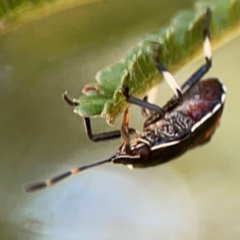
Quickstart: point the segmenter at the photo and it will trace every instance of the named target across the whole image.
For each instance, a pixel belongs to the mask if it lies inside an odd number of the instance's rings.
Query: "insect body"
[[[90,168],[110,162],[127,165],[131,168],[137,167],[142,168],[159,165],[175,158],[181,155],[190,149],[208,142],[211,138],[219,122],[224,106],[226,91],[225,87],[217,78],[210,78],[204,81],[200,81],[202,77],[210,68],[212,64],[211,51],[209,35],[210,10],[207,10],[204,23],[203,36],[204,34],[204,51],[206,62],[196,70],[188,80],[180,88],[173,77],[159,60],[158,55],[154,53],[154,58],[156,67],[162,74],[173,90],[175,94],[162,108],[156,105],[149,103],[145,100],[138,99],[130,95],[128,86],[122,85],[122,93],[128,103],[137,105],[141,107],[143,114],[146,118],[144,124],[142,134],[133,128],[129,128],[129,116],[128,109],[125,110],[122,123],[120,130],[97,134],[92,134],[91,127],[90,118],[84,118],[85,127],[88,137],[94,141],[99,141],[112,139],[121,137],[122,143],[116,154],[105,160],[92,164],[73,169],[67,172],[46,181],[33,184],[26,186],[25,190],[29,192],[41,189],[51,185],[69,176]],[[76,100],[71,100],[66,94],[64,97],[65,101],[74,107],[79,104]]]
[[[183,97],[182,103],[172,109],[170,101],[170,108],[167,104],[164,108],[164,116],[150,124],[145,124],[143,133],[130,142],[129,146],[129,150],[126,150],[126,145],[123,144],[122,148],[119,149],[118,154],[113,160],[114,163],[120,163],[133,166],[134,167],[147,167],[161,164],[179,156],[189,149],[203,144],[209,141],[219,123],[223,108],[225,96],[225,88],[218,79],[211,78],[204,81],[199,82],[186,93]],[[154,117],[158,118],[158,114]]]

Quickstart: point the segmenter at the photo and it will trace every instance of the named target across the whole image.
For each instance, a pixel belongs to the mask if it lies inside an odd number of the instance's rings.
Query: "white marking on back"
[[[137,159],[140,157],[137,155],[133,155],[135,156],[124,154],[126,155],[120,155],[116,158],[119,159],[124,158],[133,159]]]
[[[151,151],[162,148],[177,144],[181,141],[179,140],[177,141],[175,141],[161,144],[154,146],[151,148]]]
[[[192,128],[191,127],[191,132],[193,132],[208,119],[218,110],[219,110],[222,105],[222,103],[221,105],[220,103],[216,105],[212,111],[213,112],[211,112],[204,116],[201,120],[194,124]]]
[[[222,83],[222,88],[225,93],[227,92],[227,90],[226,86]]]
[[[221,101],[221,103],[224,103],[225,102],[226,94],[222,94]]]

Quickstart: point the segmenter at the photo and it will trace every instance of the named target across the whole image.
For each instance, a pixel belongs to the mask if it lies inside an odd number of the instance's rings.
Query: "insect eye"
[[[150,150],[148,146],[144,145],[145,146],[141,146],[138,150],[138,155],[139,153],[140,157],[144,159],[144,158],[148,158],[150,154]]]

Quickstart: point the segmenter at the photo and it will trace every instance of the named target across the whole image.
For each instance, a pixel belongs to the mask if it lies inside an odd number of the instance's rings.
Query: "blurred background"
[[[226,36],[225,42],[213,48],[213,67],[207,76],[218,77],[223,80],[228,90],[226,104],[220,126],[210,143],[187,153],[179,159],[157,167],[131,171],[123,166],[109,164],[85,172],[60,183],[50,188],[28,195],[22,190],[25,183],[48,178],[72,168],[103,159],[112,155],[120,144],[120,140],[93,144],[86,136],[82,120],[61,99],[62,94],[66,89],[72,97],[78,97],[84,84],[95,81],[95,75],[97,71],[116,62],[129,50],[138,43],[143,36],[163,26],[180,10],[192,7],[193,1],[187,0],[138,0],[128,1],[94,0],[87,3],[79,1],[74,5],[55,11],[53,4],[48,11],[41,11],[30,20],[22,23],[21,19],[8,13],[9,17],[2,26],[2,33],[0,39],[0,188],[1,195],[0,222],[1,239],[47,240],[112,239],[155,239],[174,240],[178,239],[191,240],[200,239],[223,240],[240,238],[240,183],[239,179],[240,163],[239,159],[240,127],[239,89],[240,83],[240,34],[234,37]],[[181,83],[197,68],[205,61],[203,55],[191,61],[176,74],[175,78]],[[141,130],[142,122],[139,108],[131,107],[131,126]],[[173,95],[168,86],[162,83],[157,102],[161,106]],[[110,128],[104,119],[98,118],[93,121],[94,132],[106,131]],[[115,128],[119,128],[120,121],[116,121]]]

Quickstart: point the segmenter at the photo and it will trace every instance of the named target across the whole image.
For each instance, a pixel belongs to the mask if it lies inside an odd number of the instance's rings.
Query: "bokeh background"
[[[187,153],[179,159],[157,167],[131,171],[123,166],[109,164],[85,172],[45,190],[27,195],[23,190],[24,183],[45,179],[77,166],[103,159],[113,154],[120,144],[120,140],[94,144],[86,138],[82,119],[73,113],[71,108],[64,103],[60,97],[66,89],[72,97],[78,97],[84,84],[95,81],[95,75],[97,71],[117,61],[145,35],[166,24],[177,11],[192,7],[193,1],[187,0],[130,0],[99,0],[81,4],[73,8],[59,11],[15,27],[0,36],[0,199],[0,240],[33,240],[126,239],[138,239],[191,240],[200,239],[223,240],[238,240],[240,236],[240,183],[239,179],[240,165],[239,157],[240,149],[240,96],[239,92],[240,82],[240,34],[233,38],[226,36],[226,42],[213,48],[213,67],[207,76],[219,77],[226,84],[228,91],[225,109],[220,126],[210,143]],[[203,54],[186,65],[175,76],[180,84],[204,61]],[[139,108],[131,106],[131,126],[141,130],[142,123]],[[160,88],[157,103],[161,105],[173,94],[164,82]],[[110,130],[104,119],[98,118],[93,121],[94,131],[98,132]],[[120,121],[116,121],[115,128],[119,128]]]

